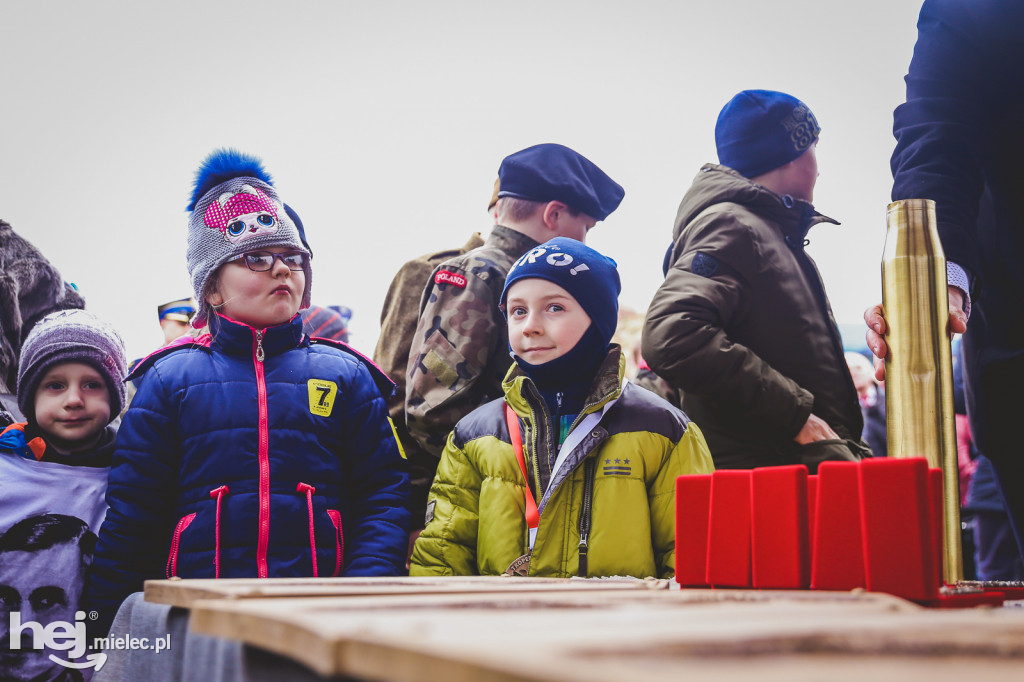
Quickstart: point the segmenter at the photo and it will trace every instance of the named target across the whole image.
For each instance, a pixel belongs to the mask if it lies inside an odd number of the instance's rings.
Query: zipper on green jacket
[[[596,460],[592,457],[588,457],[584,462],[584,481],[582,506],[579,519],[579,537],[578,554],[579,558],[578,575],[582,577],[587,577],[588,569],[589,534],[591,529],[593,498],[593,492],[596,470]]]

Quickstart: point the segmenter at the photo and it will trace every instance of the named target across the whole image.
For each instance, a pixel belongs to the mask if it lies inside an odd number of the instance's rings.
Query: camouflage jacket
[[[477,407],[502,395],[501,383],[511,364],[505,320],[497,306],[508,270],[516,259],[539,244],[529,237],[509,228],[496,225],[483,246],[439,265],[424,292],[418,324],[410,351],[407,378],[406,417],[409,433],[417,443],[435,458],[439,458],[449,433],[459,420]]]
[[[381,313],[381,330],[372,359],[396,382],[395,393],[388,401],[389,413],[409,463],[415,501],[412,509],[414,524],[421,522],[425,506],[426,492],[431,485],[436,467],[436,457],[427,454],[410,438],[405,425],[405,388],[410,349],[419,316],[421,298],[434,269],[442,263],[484,245],[484,240],[475,232],[461,248],[445,250],[421,256],[405,263],[395,276],[388,290]]]

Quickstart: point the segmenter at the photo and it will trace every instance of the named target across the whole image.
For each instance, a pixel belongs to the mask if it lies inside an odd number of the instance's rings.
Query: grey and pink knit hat
[[[190,211],[187,256],[187,262],[198,307],[192,324],[199,329],[209,321],[212,310],[205,297],[210,279],[220,266],[233,256],[270,247],[287,247],[309,254],[292,219],[286,211],[260,159],[228,148],[215,151],[204,160],[197,171],[190,203],[186,209]],[[305,286],[300,308],[309,308],[312,276],[308,261],[305,270]]]
[[[106,381],[110,395],[111,419],[119,415],[125,404],[125,391],[124,380],[127,373],[125,348],[122,338],[114,328],[91,313],[76,308],[49,313],[33,327],[21,349],[17,387],[19,408],[29,421],[34,421],[35,394],[39,383],[52,366],[66,362],[77,362],[90,365],[102,374]]]

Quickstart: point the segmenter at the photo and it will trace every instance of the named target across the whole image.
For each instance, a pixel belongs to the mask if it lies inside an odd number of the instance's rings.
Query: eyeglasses
[[[303,271],[307,262],[307,253],[296,251],[280,253],[275,253],[264,251],[253,251],[237,255],[230,258],[226,262],[230,262],[243,259],[245,264],[251,271],[262,272],[272,270],[278,258],[292,271]]]

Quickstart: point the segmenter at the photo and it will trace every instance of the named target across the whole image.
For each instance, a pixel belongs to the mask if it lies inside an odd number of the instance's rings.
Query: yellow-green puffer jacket
[[[568,577],[578,575],[581,515],[587,472],[593,476],[592,501],[586,575],[593,577],[618,575],[672,577],[675,563],[675,482],[678,475],[712,473],[712,460],[700,430],[682,412],[649,391],[621,381],[624,365],[619,347],[613,346],[592,386],[583,413],[601,410],[610,399],[620,398],[570,455],[544,495],[539,496],[540,522],[528,575],[548,577]],[[504,573],[513,561],[528,551],[528,530],[524,515],[526,483],[510,441],[504,410],[505,400],[518,414],[532,490],[541,487],[534,463],[539,449],[541,458],[557,456],[547,445],[551,427],[547,409],[532,381],[514,364],[503,382],[505,398],[485,404],[462,419],[450,435],[429,495],[426,527],[415,544],[411,565],[411,575],[492,575]]]

